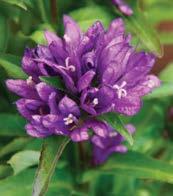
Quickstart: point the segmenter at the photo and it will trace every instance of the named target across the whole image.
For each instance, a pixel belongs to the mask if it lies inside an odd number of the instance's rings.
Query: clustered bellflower
[[[127,151],[126,147],[122,144],[124,138],[106,122],[97,119],[97,116],[110,112],[114,112],[130,116],[134,115],[140,110],[142,102],[141,97],[147,94],[154,88],[160,85],[160,82],[156,76],[148,74],[153,66],[155,59],[153,54],[142,52],[136,52],[134,47],[130,46],[131,35],[126,35],[123,22],[121,18],[113,20],[106,31],[101,22],[97,21],[90,27],[86,33],[82,32],[77,24],[68,16],[64,16],[65,35],[61,38],[51,32],[45,31],[45,37],[47,41],[47,45],[40,45],[32,49],[26,48],[22,61],[22,67],[24,71],[28,76],[28,80],[12,80],[10,79],[6,82],[8,89],[12,91],[21,97],[16,103],[18,111],[29,121],[26,126],[26,130],[28,134],[34,137],[46,137],[50,135],[62,135],[70,137],[75,142],[79,142],[87,140],[91,141],[93,145],[94,160],[96,164],[103,163],[111,153],[116,152],[122,153]],[[65,85],[65,89],[59,89],[45,83],[40,80],[40,76],[59,77]],[[126,125],[127,130],[132,134],[135,130],[132,125]],[[92,131],[92,135],[88,130]]]

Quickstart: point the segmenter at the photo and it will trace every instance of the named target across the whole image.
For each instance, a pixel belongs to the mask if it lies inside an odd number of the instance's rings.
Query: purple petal
[[[32,76],[34,80],[38,81],[38,76],[39,78],[40,72],[39,67],[38,67],[36,62],[33,60],[34,56],[34,49],[32,49],[26,48],[24,54],[23,58],[22,59],[22,68],[25,72],[26,73],[30,76]]]
[[[37,92],[39,96],[43,101],[47,102],[49,98],[49,95],[53,92],[55,92],[55,89],[52,87],[46,84],[46,83],[41,82],[37,84],[36,87]]]
[[[58,37],[55,33],[49,31],[45,31],[44,34],[46,39],[48,43],[49,46],[52,42],[56,42],[58,44],[62,45],[62,39]]]
[[[149,93],[155,88],[159,87],[161,84],[161,82],[156,76],[152,75],[147,75],[143,80],[142,82],[141,82],[129,91],[135,96],[143,96]]]
[[[34,85],[27,84],[27,82],[23,80],[14,80],[10,79],[6,81],[6,84],[9,90],[13,92],[22,97],[30,99],[37,99],[39,98],[35,89],[35,85]]]
[[[105,147],[104,143],[103,142],[99,136],[95,135],[91,138],[92,143],[98,147],[102,149],[106,148]]]
[[[18,111],[19,111],[21,115],[25,117],[26,119],[31,120],[33,114],[34,115],[39,113],[39,108],[44,105],[43,104],[41,101],[28,99],[19,99],[16,103]]]
[[[53,56],[56,60],[56,62],[59,64],[63,64],[64,62],[64,58],[65,60],[68,56],[68,55],[64,48],[64,44],[60,42],[56,43],[58,42],[53,41],[52,42],[49,46],[49,48]]]
[[[77,87],[78,85],[77,89],[78,87],[79,92],[87,88],[91,84],[93,77],[94,79],[95,73],[95,72],[91,70],[87,72],[79,79],[78,83]]]
[[[120,11],[121,12],[125,15],[129,16],[133,14],[133,10],[129,7],[127,3],[124,2],[124,0],[112,0],[113,4],[115,4],[118,8]]]
[[[73,130],[70,136],[71,138],[74,142],[78,142],[85,141],[89,139],[89,135],[87,131],[87,128],[78,128],[80,129]]]
[[[136,53],[130,56],[129,61],[127,65],[126,71],[119,82],[126,81],[128,87],[132,87],[136,85],[149,73],[153,66],[155,62],[155,57],[151,54],[146,53],[142,52],[140,53]]]
[[[97,42],[100,35],[103,35],[104,31],[105,31],[103,26],[101,22],[97,21],[88,29],[88,30],[85,35],[89,38],[90,41],[87,46],[88,52],[90,48],[91,50],[95,43]]]
[[[61,113],[65,116],[69,114],[75,114],[73,115],[78,116],[80,115],[80,111],[78,105],[71,99],[66,96],[59,102],[59,109]]]
[[[38,45],[36,49],[36,52],[39,58],[45,58],[49,60],[53,60],[53,56],[52,56],[51,52],[47,46],[39,45]]]
[[[107,137],[105,136],[109,135],[109,129],[107,125],[103,122],[95,120],[91,120],[87,122],[88,129],[89,128],[91,128],[94,132],[95,134],[101,137]]]
[[[71,91],[75,93],[77,90],[74,84],[74,82],[69,74],[57,64],[51,61],[44,59],[35,59],[35,61],[42,63],[44,63],[48,65],[49,67],[54,68],[57,72],[58,73],[62,76],[64,81],[67,88],[71,90]]]
[[[112,56],[112,54],[108,55],[108,59],[111,59],[112,57],[112,63],[109,64],[106,69],[103,73],[103,75],[102,79],[103,83],[108,84],[114,84],[121,75],[125,73],[126,69],[127,63],[131,54],[133,51],[133,50],[130,46],[126,45],[126,46],[124,45],[121,49],[116,55],[116,61],[114,61],[115,57]],[[113,53],[114,49],[113,51],[110,53]]]
[[[116,38],[117,36],[125,33],[125,28],[123,20],[120,18],[113,20],[110,25],[107,32],[106,31],[105,37],[107,42],[110,42],[111,40]]]
[[[51,128],[57,128],[60,124],[60,127],[63,122],[63,117],[62,116],[49,114],[50,115],[45,115],[42,120],[42,122],[44,126],[44,127]]]
[[[79,44],[80,42],[82,33],[79,27],[75,21],[70,17],[65,15],[63,18],[65,29],[65,33],[64,38],[66,42],[66,44],[67,44],[71,47],[73,48]]]
[[[26,125],[25,128],[27,132],[27,134],[28,134],[33,137],[42,138],[49,136],[53,134],[53,132],[52,132],[48,129],[41,126],[40,126],[33,124],[30,123]]]
[[[113,111],[129,116],[133,116],[134,115],[138,112],[139,112],[139,111],[141,107],[141,101],[139,97],[138,96],[128,95],[127,96],[120,99],[116,98],[114,102]]]
[[[58,107],[58,100],[57,93],[53,92],[49,95],[48,106],[49,104],[50,114],[59,114],[60,113]]]

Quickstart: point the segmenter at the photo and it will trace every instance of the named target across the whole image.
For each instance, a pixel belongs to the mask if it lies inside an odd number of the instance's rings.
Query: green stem
[[[42,21],[48,23],[49,21],[46,13],[46,9],[44,3],[44,1],[42,0],[38,0],[38,5],[41,15]]]
[[[57,164],[57,163],[65,148],[70,141],[70,139],[69,138],[65,138],[60,145],[57,151],[56,155],[52,161],[52,162],[49,169],[48,167],[48,171],[45,171],[45,169],[41,167],[42,163],[41,161],[37,171],[36,178],[34,183],[33,192],[33,196],[44,196],[46,193],[48,189],[49,184],[56,168]],[[43,154],[41,156],[45,157],[44,156],[44,151],[43,149]],[[46,160],[44,161],[48,162],[51,160]],[[42,157],[39,159],[42,160]],[[43,181],[43,182],[40,181],[44,180]],[[45,147],[42,148],[44,149]]]

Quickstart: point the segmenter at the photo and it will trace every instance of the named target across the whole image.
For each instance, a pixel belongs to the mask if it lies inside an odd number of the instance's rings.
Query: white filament
[[[26,81],[27,84],[29,85],[33,85],[34,83],[32,76],[29,76],[27,80]]]
[[[76,117],[72,114],[70,113],[67,117],[63,118],[65,126],[66,125],[70,125],[71,124],[75,121]]]
[[[121,97],[126,97],[127,96],[127,92],[124,88],[126,85],[127,84],[126,81],[123,81],[121,85],[120,86],[118,85],[114,85],[113,88],[116,89],[117,94],[119,99],[123,98]]]
[[[93,103],[94,106],[98,105],[99,101],[98,103],[98,98],[94,98],[92,103]]]

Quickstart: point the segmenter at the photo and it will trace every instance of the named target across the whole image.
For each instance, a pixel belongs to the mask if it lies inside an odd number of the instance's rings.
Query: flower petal
[[[25,128],[27,132],[27,134],[31,135],[32,137],[43,138],[49,136],[53,134],[53,132],[52,132],[48,129],[41,126],[40,126],[33,124],[30,123],[26,125]]]
[[[76,115],[74,116],[78,116],[80,115],[80,111],[78,105],[71,99],[66,96],[64,98],[63,97],[59,103],[59,109],[61,113],[65,116],[71,113],[72,114]]]
[[[128,63],[126,67],[126,71],[119,82],[126,81],[128,87],[132,87],[138,84],[140,81],[141,80],[146,77],[147,74],[149,73],[153,66],[155,62],[155,56],[151,54],[143,52],[139,52],[141,53],[135,53],[130,56]]]
[[[38,111],[41,106],[43,106],[43,103],[41,101],[29,99],[19,99],[16,103],[18,111],[19,111],[21,115],[25,117],[26,119],[30,120],[32,119],[32,115],[38,114],[40,112]]]
[[[161,84],[161,82],[156,76],[152,75],[147,75],[140,83],[130,90],[133,95],[136,96],[143,96],[149,93],[155,88],[160,86]]]
[[[133,10],[129,7],[127,3],[124,2],[124,0],[112,0],[113,4],[115,4],[118,8],[120,11],[121,12],[125,15],[129,16],[133,14]]]
[[[52,42],[55,42],[61,45],[62,45],[62,39],[60,38],[54,33],[47,30],[44,32],[44,34],[46,39],[48,43],[49,46]]]
[[[52,92],[56,92],[56,90],[52,87],[43,82],[41,82],[36,85],[36,89],[38,94],[41,99],[42,100],[46,102],[48,101],[49,97],[49,96]]]
[[[72,131],[71,136],[70,134],[71,139],[75,142],[79,142],[88,140],[89,139],[89,135],[87,131],[87,128],[82,128],[84,127],[77,129]]]
[[[77,86],[79,92],[87,88],[91,84],[93,77],[94,79],[95,73],[95,72],[91,70],[87,72],[79,79]]]
[[[118,19],[113,20],[110,25],[107,32],[106,31],[105,37],[107,42],[109,42],[117,36],[121,34],[124,34],[125,32],[125,28],[123,20],[120,18],[116,18]]]
[[[69,45],[71,49],[77,47],[80,42],[82,33],[78,25],[77,24],[71,17],[64,15],[63,19],[65,28],[65,33],[64,38],[66,42],[66,44],[68,44]]]
[[[40,72],[39,67],[38,67],[36,62],[33,60],[35,51],[35,49],[32,49],[26,48],[24,54],[23,58],[22,59],[22,68],[25,72],[26,73],[30,76],[32,76],[34,80],[38,81],[38,76],[39,78]]]
[[[92,129],[96,135],[100,136],[101,137],[105,137],[109,135],[109,127],[103,122],[96,120],[89,120],[87,123],[87,127]]]
[[[127,96],[120,99],[115,99],[113,107],[113,111],[129,116],[132,116],[136,114],[140,110],[142,102],[138,96],[128,95]]]
[[[6,81],[6,84],[9,90],[13,92],[22,97],[30,99],[39,99],[39,98],[35,89],[35,85],[29,84],[27,84],[27,82],[23,80],[14,80],[10,79]]]

